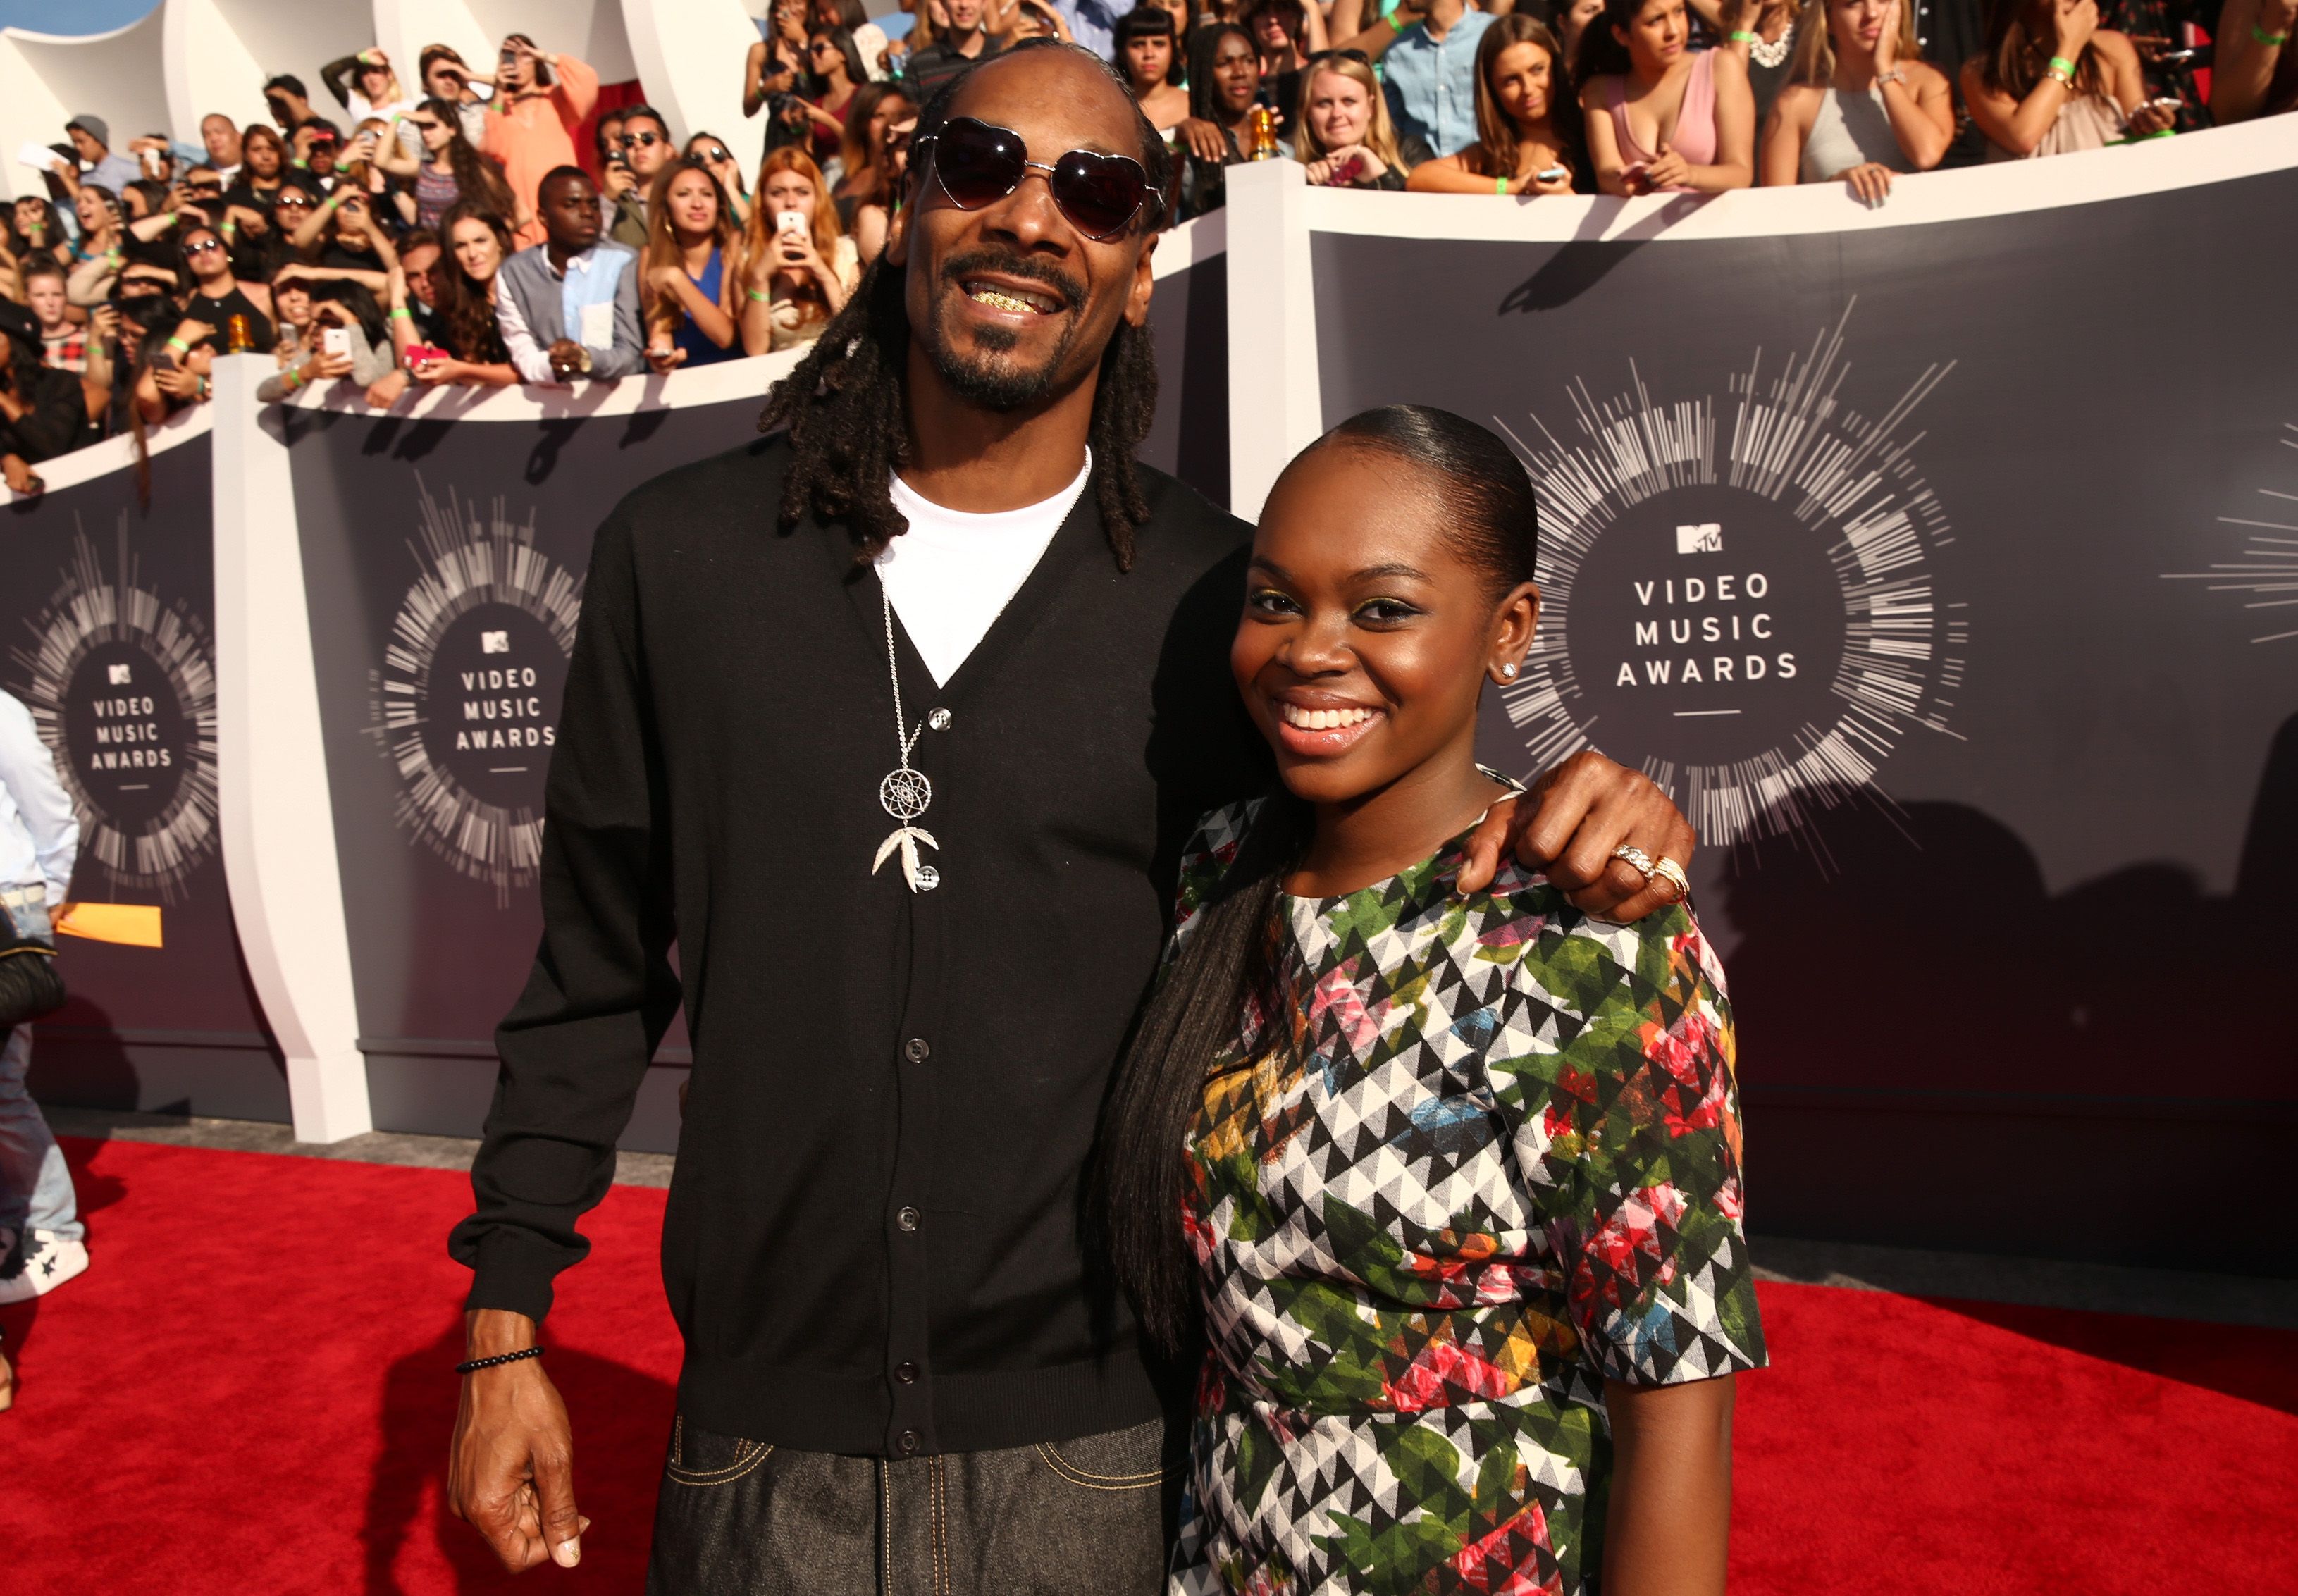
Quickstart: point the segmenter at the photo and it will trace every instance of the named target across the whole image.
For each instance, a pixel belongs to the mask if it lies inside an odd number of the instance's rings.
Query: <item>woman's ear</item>
[[[1536,584],[1525,582],[1504,597],[1495,612],[1487,671],[1492,679],[1503,685],[1514,684],[1521,676],[1522,663],[1535,636],[1542,597]]]

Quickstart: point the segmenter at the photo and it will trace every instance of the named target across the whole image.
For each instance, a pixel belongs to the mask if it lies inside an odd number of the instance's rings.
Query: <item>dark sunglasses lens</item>
[[[973,209],[1009,194],[1019,183],[1024,171],[1022,146],[1015,136],[965,118],[948,122],[935,143],[935,169],[949,198],[963,209]]]
[[[1138,164],[1125,158],[1071,151],[1057,162],[1051,184],[1055,200],[1072,222],[1092,238],[1104,238],[1121,230],[1140,209],[1147,190],[1144,173]]]

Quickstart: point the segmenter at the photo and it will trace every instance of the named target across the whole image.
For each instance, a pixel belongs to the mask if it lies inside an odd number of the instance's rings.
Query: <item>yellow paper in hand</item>
[[[59,933],[103,942],[158,949],[162,947],[161,909],[157,906],[89,903],[67,903],[55,928]]]

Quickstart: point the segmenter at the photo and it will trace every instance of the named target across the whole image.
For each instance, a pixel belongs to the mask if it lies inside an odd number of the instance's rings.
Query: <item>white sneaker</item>
[[[13,1276],[0,1277],[0,1306],[29,1301],[79,1276],[88,1268],[89,1257],[83,1241],[62,1239],[50,1232],[34,1230],[29,1233],[21,1268]]]

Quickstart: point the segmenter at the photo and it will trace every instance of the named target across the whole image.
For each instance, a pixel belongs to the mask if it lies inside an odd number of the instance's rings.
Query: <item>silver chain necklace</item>
[[[878,847],[872,868],[872,874],[898,850],[905,880],[913,892],[933,890],[941,879],[936,866],[920,862],[917,850],[919,843],[938,849],[939,845],[930,833],[912,823],[927,810],[933,793],[928,778],[910,765],[910,757],[925,727],[923,723],[914,730],[907,729],[901,697],[890,598],[880,586],[889,676],[893,693],[899,765],[881,780],[878,794],[881,806],[899,824]]]

